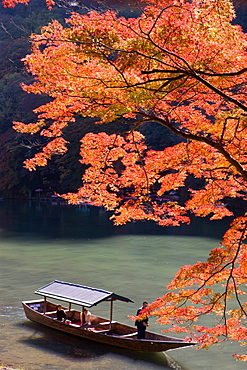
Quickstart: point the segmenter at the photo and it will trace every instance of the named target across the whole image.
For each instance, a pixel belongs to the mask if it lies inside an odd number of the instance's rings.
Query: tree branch
[[[179,136],[187,140],[202,142],[203,142],[214,148],[223,155],[230,164],[235,167],[242,176],[245,181],[247,181],[247,172],[241,164],[231,156],[229,152],[228,153],[220,143],[208,138],[203,136],[199,136],[188,132],[182,131],[174,127],[170,122],[168,118],[169,117],[161,118],[160,118],[154,115],[150,112],[146,111],[141,108],[137,107],[137,112],[133,112],[141,115],[144,117],[148,118],[149,120],[157,122],[166,127],[172,132],[178,136]]]

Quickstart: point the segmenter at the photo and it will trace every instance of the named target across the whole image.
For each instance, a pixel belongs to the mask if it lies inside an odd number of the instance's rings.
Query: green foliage
[[[40,144],[35,137],[30,140],[25,138],[25,136],[17,134],[12,128],[12,121],[24,119],[28,122],[32,122],[35,118],[33,111],[38,106],[47,102],[47,98],[43,96],[28,95],[24,93],[20,85],[22,82],[30,83],[31,79],[26,73],[21,59],[30,52],[30,44],[28,38],[31,32],[39,32],[41,26],[47,24],[50,20],[56,18],[62,23],[66,12],[56,7],[51,11],[46,8],[44,1],[39,0],[35,0],[28,6],[20,4],[14,8],[1,8],[0,49],[1,56],[0,61],[0,196],[4,197],[27,196],[30,190],[43,186],[42,171],[38,171],[32,174],[28,171],[24,169],[22,164],[24,159],[33,148]]]

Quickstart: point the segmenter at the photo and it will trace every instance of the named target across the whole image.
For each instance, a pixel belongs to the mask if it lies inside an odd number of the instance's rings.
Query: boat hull
[[[22,302],[25,314],[29,320],[66,333],[93,341],[131,350],[147,352],[160,352],[192,345],[194,343],[186,342],[182,339],[170,337],[146,331],[146,339],[139,340],[137,337],[136,328],[117,322],[110,323],[104,318],[97,317],[99,324],[88,327],[84,327],[71,323],[65,323],[57,320],[56,318],[43,313],[43,302],[39,301],[31,301],[27,302]],[[40,304],[40,309],[38,308]]]

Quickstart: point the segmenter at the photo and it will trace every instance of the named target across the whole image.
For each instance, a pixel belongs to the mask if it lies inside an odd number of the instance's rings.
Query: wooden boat
[[[118,300],[125,302],[134,302],[127,298],[104,290],[55,280],[55,281],[39,289],[34,293],[43,295],[44,299],[38,300],[26,301],[22,302],[26,316],[29,320],[66,333],[98,342],[132,350],[148,352],[159,352],[192,345],[196,343],[186,341],[182,339],[158,334],[146,330],[145,339],[137,339],[137,333],[136,328],[122,323],[117,322],[112,320],[113,306],[113,301]],[[110,301],[110,319],[92,315],[91,320],[91,325],[85,324],[81,322],[82,314],[84,308],[89,308],[103,301]],[[62,307],[66,314],[67,320],[64,322],[57,320],[56,315],[57,304],[47,300],[48,297],[69,303],[68,307]],[[72,304],[81,305],[82,311],[73,309]]]

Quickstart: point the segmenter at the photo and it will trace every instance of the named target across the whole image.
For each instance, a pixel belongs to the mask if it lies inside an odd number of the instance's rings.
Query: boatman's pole
[[[44,295],[44,315],[46,313],[47,305],[46,295],[45,297]]]
[[[82,306],[81,315],[81,325],[84,325],[85,321],[84,312],[84,306]]]
[[[113,312],[113,298],[111,298],[110,305],[110,331],[112,327]]]

